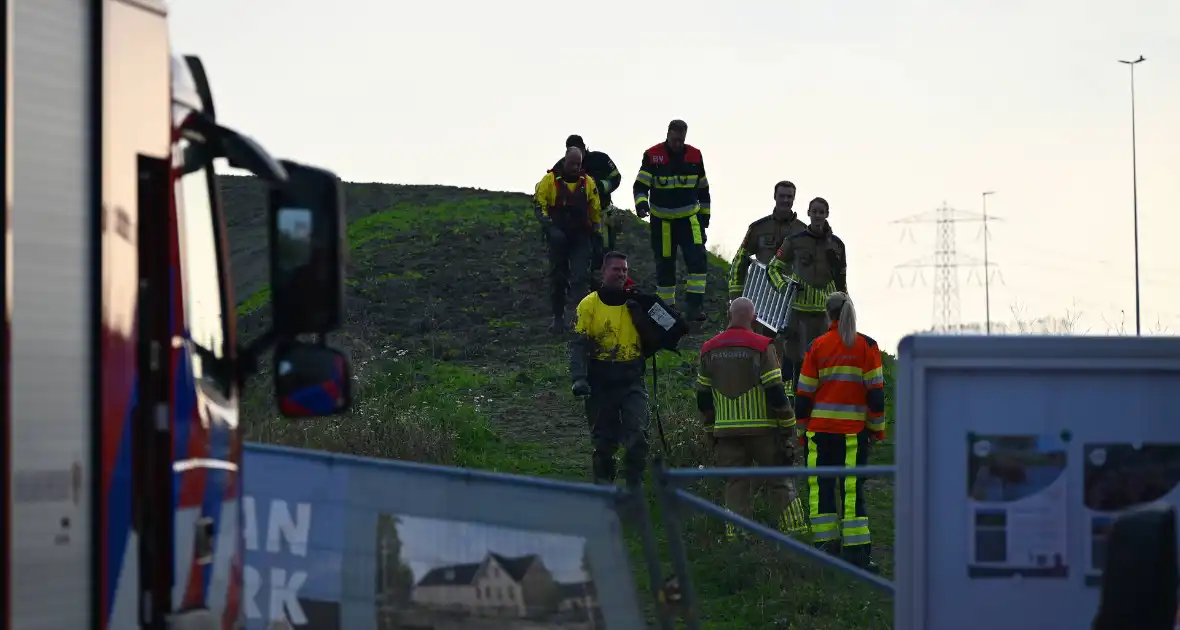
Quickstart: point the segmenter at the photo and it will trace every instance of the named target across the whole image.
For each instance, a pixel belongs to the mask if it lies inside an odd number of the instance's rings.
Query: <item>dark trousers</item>
[[[645,472],[649,450],[649,434],[650,422],[648,393],[642,380],[629,383],[602,383],[591,381],[591,395],[586,399],[585,408],[593,446],[592,467],[595,482],[613,483],[617,477],[615,454],[619,447],[623,448],[624,478],[629,485],[640,483]]]
[[[828,330],[828,322],[825,313],[793,310],[790,315],[787,331],[780,337],[784,338],[782,367],[787,395],[793,397],[804,357],[812,342]]]
[[[579,300],[589,292],[589,284],[592,234],[578,231],[553,229],[545,232],[549,252],[550,302],[554,317],[564,317],[567,294],[571,295],[575,300]]]
[[[699,308],[702,304],[706,288],[707,268],[707,253],[704,243],[704,231],[701,227],[697,215],[686,218],[667,220],[652,216],[650,223],[651,242],[656,264],[657,296],[670,306],[676,306],[676,250],[681,249],[687,271],[686,286],[686,301],[690,306]]]
[[[809,515],[814,544],[831,549],[840,544],[844,548],[863,546],[866,555],[871,544],[863,477],[816,477],[808,477]],[[808,467],[829,466],[857,467],[866,465],[869,457],[868,433],[863,431],[857,434],[818,433],[808,431],[806,435],[806,459]]]
[[[603,258],[607,250],[604,249],[603,240],[600,235],[595,234],[591,236],[590,249],[590,291],[598,290],[602,285],[601,271],[603,266]],[[610,247],[613,251],[613,240]]]

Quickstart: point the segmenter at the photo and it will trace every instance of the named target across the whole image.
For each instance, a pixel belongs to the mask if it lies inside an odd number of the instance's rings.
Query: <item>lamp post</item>
[[[1135,121],[1134,66],[1146,60],[1141,54],[1135,61],[1119,60],[1120,63],[1128,65],[1130,69],[1131,115],[1132,159],[1133,191],[1134,250],[1135,288],[1135,304],[1136,336],[1141,336],[1140,293],[1139,250],[1138,217],[1137,188],[1137,161]]]
[[[995,191],[986,191],[981,194],[982,200],[982,214],[984,246],[984,268],[985,290],[985,318],[986,334],[990,335],[991,331],[990,312],[990,272],[988,252],[989,231],[987,225],[988,220],[987,209],[987,197],[995,193]]]

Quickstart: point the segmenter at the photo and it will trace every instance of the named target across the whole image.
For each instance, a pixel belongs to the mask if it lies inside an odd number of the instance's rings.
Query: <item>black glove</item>
[[[708,228],[710,223],[710,214],[706,213],[698,213],[698,222],[702,228]]]
[[[573,382],[572,391],[573,395],[577,397],[583,397],[591,395],[591,387],[587,380],[583,379],[578,379]]]
[[[636,205],[636,213],[639,218],[644,218],[648,216],[649,212],[649,204],[646,202],[642,202]]]

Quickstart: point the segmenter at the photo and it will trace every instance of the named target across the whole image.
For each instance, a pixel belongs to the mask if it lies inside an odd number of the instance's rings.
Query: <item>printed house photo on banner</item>
[[[1084,446],[1084,500],[1088,525],[1086,550],[1087,558],[1086,584],[1095,587],[1100,586],[1102,572],[1105,566],[1106,542],[1111,527],[1120,515],[1133,508],[1159,501],[1177,505],[1177,486],[1180,482],[1180,445],[1153,443],[1136,444],[1124,443],[1091,443]]]
[[[376,526],[377,573],[376,596],[379,629],[428,628],[455,630],[598,630],[606,628],[598,602],[585,540],[580,537],[488,525],[479,523],[388,514],[380,514]]]
[[[1066,541],[1068,529],[1066,453],[1067,435],[972,435],[968,437],[967,480],[970,561],[967,574],[974,579],[1014,577],[1064,578],[1068,576],[1067,546]]]

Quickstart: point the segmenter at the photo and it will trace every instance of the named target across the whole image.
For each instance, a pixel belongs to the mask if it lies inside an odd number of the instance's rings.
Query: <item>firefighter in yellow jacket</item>
[[[702,415],[702,423],[713,444],[717,467],[770,466],[787,465],[793,458],[796,421],[782,383],[780,364],[770,338],[753,332],[751,328],[755,320],[755,306],[749,298],[739,297],[730,304],[728,329],[707,341],[701,348],[697,384],[697,406]],[[781,531],[802,533],[807,529],[806,516],[793,484],[781,477],[764,479]],[[726,480],[725,495],[726,508],[747,518],[751,517],[751,477],[734,477]],[[733,538],[737,531],[727,522],[727,538]]]
[[[577,147],[569,147],[559,171],[549,170],[536,186],[534,197],[534,212],[541,225],[549,250],[550,302],[552,313],[551,332],[560,333],[566,331],[565,312],[567,293],[572,293],[578,301],[590,291],[591,256],[594,249],[592,239],[601,239],[601,203],[596,181],[582,170],[582,151]]]
[[[805,230],[786,236],[768,267],[769,281],[780,291],[784,290],[788,279],[794,279],[800,286],[794,302],[786,334],[784,365],[788,360],[792,365],[792,373],[786,380],[788,393],[793,395],[805,352],[814,340],[827,331],[825,308],[827,297],[835,291],[847,292],[847,258],[844,242],[834,234],[828,222],[829,212],[828,201],[818,197],[810,202],[808,209],[809,224]]]

